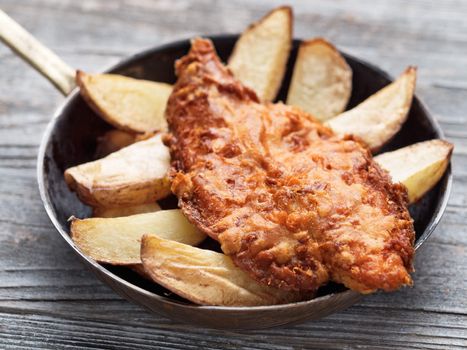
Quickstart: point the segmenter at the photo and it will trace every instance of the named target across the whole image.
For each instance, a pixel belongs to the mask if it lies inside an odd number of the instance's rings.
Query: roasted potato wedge
[[[108,131],[102,136],[97,139],[96,156],[97,158],[101,158],[106,156],[123,148],[132,144],[137,141],[137,136],[136,134],[116,129],[113,129]]]
[[[170,194],[170,184],[166,175],[169,168],[170,158],[168,149],[163,145],[160,133],[146,140],[137,142],[114,153],[104,158],[70,168],[65,171],[65,179],[70,189],[74,190],[83,202],[94,207],[114,207],[129,206],[154,202]]]
[[[309,113],[319,120],[324,121],[329,119],[339,114],[345,110],[351,94],[352,88],[352,71],[346,61],[334,46],[322,38],[319,38],[302,42],[300,45],[287,98],[287,104],[296,106]]]
[[[166,130],[167,125],[164,114],[167,101],[172,89],[171,85],[163,83],[142,80],[111,74],[88,74],[81,71],[77,71],[76,82],[80,89],[81,95],[93,110],[106,121],[115,127],[122,130],[138,133],[149,133],[161,130]]]
[[[409,112],[415,88],[416,78],[416,67],[409,67],[405,71],[399,78],[364,101],[352,109],[345,112],[327,121],[326,125],[333,129],[337,134],[352,134],[361,138],[373,151],[377,150],[387,142],[398,132],[405,121]]]
[[[122,217],[134,215],[138,214],[149,213],[155,212],[161,210],[160,206],[155,202],[153,203],[149,203],[138,205],[126,207],[115,207],[111,208],[99,207],[93,208],[93,217],[110,218]]]
[[[264,101],[272,101],[276,96],[281,84],[285,71],[291,47],[293,20],[291,8],[286,6],[277,8],[270,12],[263,18],[246,29],[238,40],[229,59],[228,66],[242,83],[251,88],[255,91],[260,99]]]
[[[453,145],[448,142],[443,140],[436,139],[414,144],[394,151],[381,154],[374,158],[378,164],[389,172],[394,182],[400,182],[406,186],[408,191],[409,202],[413,203],[417,201],[437,183],[441,178],[446,170],[449,163],[453,148]]]
[[[140,264],[140,247],[141,237],[146,233],[157,234],[161,237],[191,245],[196,245],[203,241],[206,236],[189,223],[179,209],[165,210],[149,213],[117,218],[106,218],[72,219],[70,231],[73,240],[83,253],[99,262],[118,265]]]
[[[301,300],[297,293],[278,290],[258,283],[245,272],[234,265],[230,257],[213,251],[196,248],[191,246],[151,235],[144,235],[141,244],[141,259],[146,273],[156,282],[175,293],[195,303],[205,305],[240,306],[252,306],[278,304]]]

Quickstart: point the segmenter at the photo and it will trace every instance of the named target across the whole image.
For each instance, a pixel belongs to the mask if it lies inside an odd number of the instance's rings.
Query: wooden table
[[[427,103],[442,125],[447,137],[456,146],[453,160],[454,186],[448,208],[441,224],[416,257],[415,286],[395,293],[371,295],[347,310],[318,321],[277,329],[239,333],[200,329],[156,316],[122,299],[95,278],[79,261],[52,226],[41,204],[36,183],[36,154],[41,135],[54,110],[63,99],[47,82],[4,47],[0,50],[0,348],[111,348],[122,349],[177,348],[228,349],[357,348],[380,349],[408,348],[447,349],[467,347],[467,20],[467,1],[440,1],[366,0],[342,1],[315,0],[293,2],[296,20],[295,37],[325,36],[346,52],[375,63],[395,76],[411,63],[419,66],[418,93]],[[100,71],[124,57],[158,44],[207,33],[237,32],[281,2],[273,1],[188,1],[166,0],[159,1],[37,0],[0,0],[0,7],[8,13],[74,67],[92,71]]]

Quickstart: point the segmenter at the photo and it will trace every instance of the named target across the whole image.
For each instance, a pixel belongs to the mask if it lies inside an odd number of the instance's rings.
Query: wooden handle
[[[22,58],[46,78],[65,95],[68,95],[76,85],[75,82],[75,70],[64,62],[50,50],[39,42],[29,33],[4,12],[0,9],[0,39]]]

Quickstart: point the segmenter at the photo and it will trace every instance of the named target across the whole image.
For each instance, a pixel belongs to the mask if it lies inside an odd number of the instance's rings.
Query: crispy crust
[[[222,250],[233,258],[235,263],[263,283],[288,290],[305,291],[314,290],[331,280],[342,283],[358,292],[368,293],[378,289],[393,290],[412,283],[409,273],[412,269],[414,232],[412,222],[406,207],[407,199],[405,187],[391,183],[388,174],[374,162],[368,149],[351,137],[341,138],[300,110],[280,104],[260,104],[252,91],[239,83],[221,63],[209,41],[197,39],[192,44],[192,50],[175,65],[179,79],[169,100],[166,113],[171,133],[165,140],[170,147],[172,158],[172,190],[178,197],[181,208],[192,223],[212,237],[220,241]]]

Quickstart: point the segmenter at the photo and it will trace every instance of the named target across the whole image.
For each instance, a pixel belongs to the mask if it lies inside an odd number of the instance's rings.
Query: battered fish
[[[413,224],[407,209],[407,193],[402,185],[392,183],[387,173],[374,162],[368,149],[352,136],[339,137],[301,110],[280,103],[261,104],[253,91],[242,85],[220,61],[210,40],[194,39],[190,53],[175,63],[178,79],[165,111],[171,132],[165,140],[171,151],[172,163],[173,191],[179,199],[179,205],[188,219],[201,230],[220,242],[223,252],[231,256],[236,264],[262,283],[287,290],[302,291],[313,291],[332,280],[362,293],[369,293],[379,289],[389,291],[412,283],[409,273],[412,269],[414,234]]]

